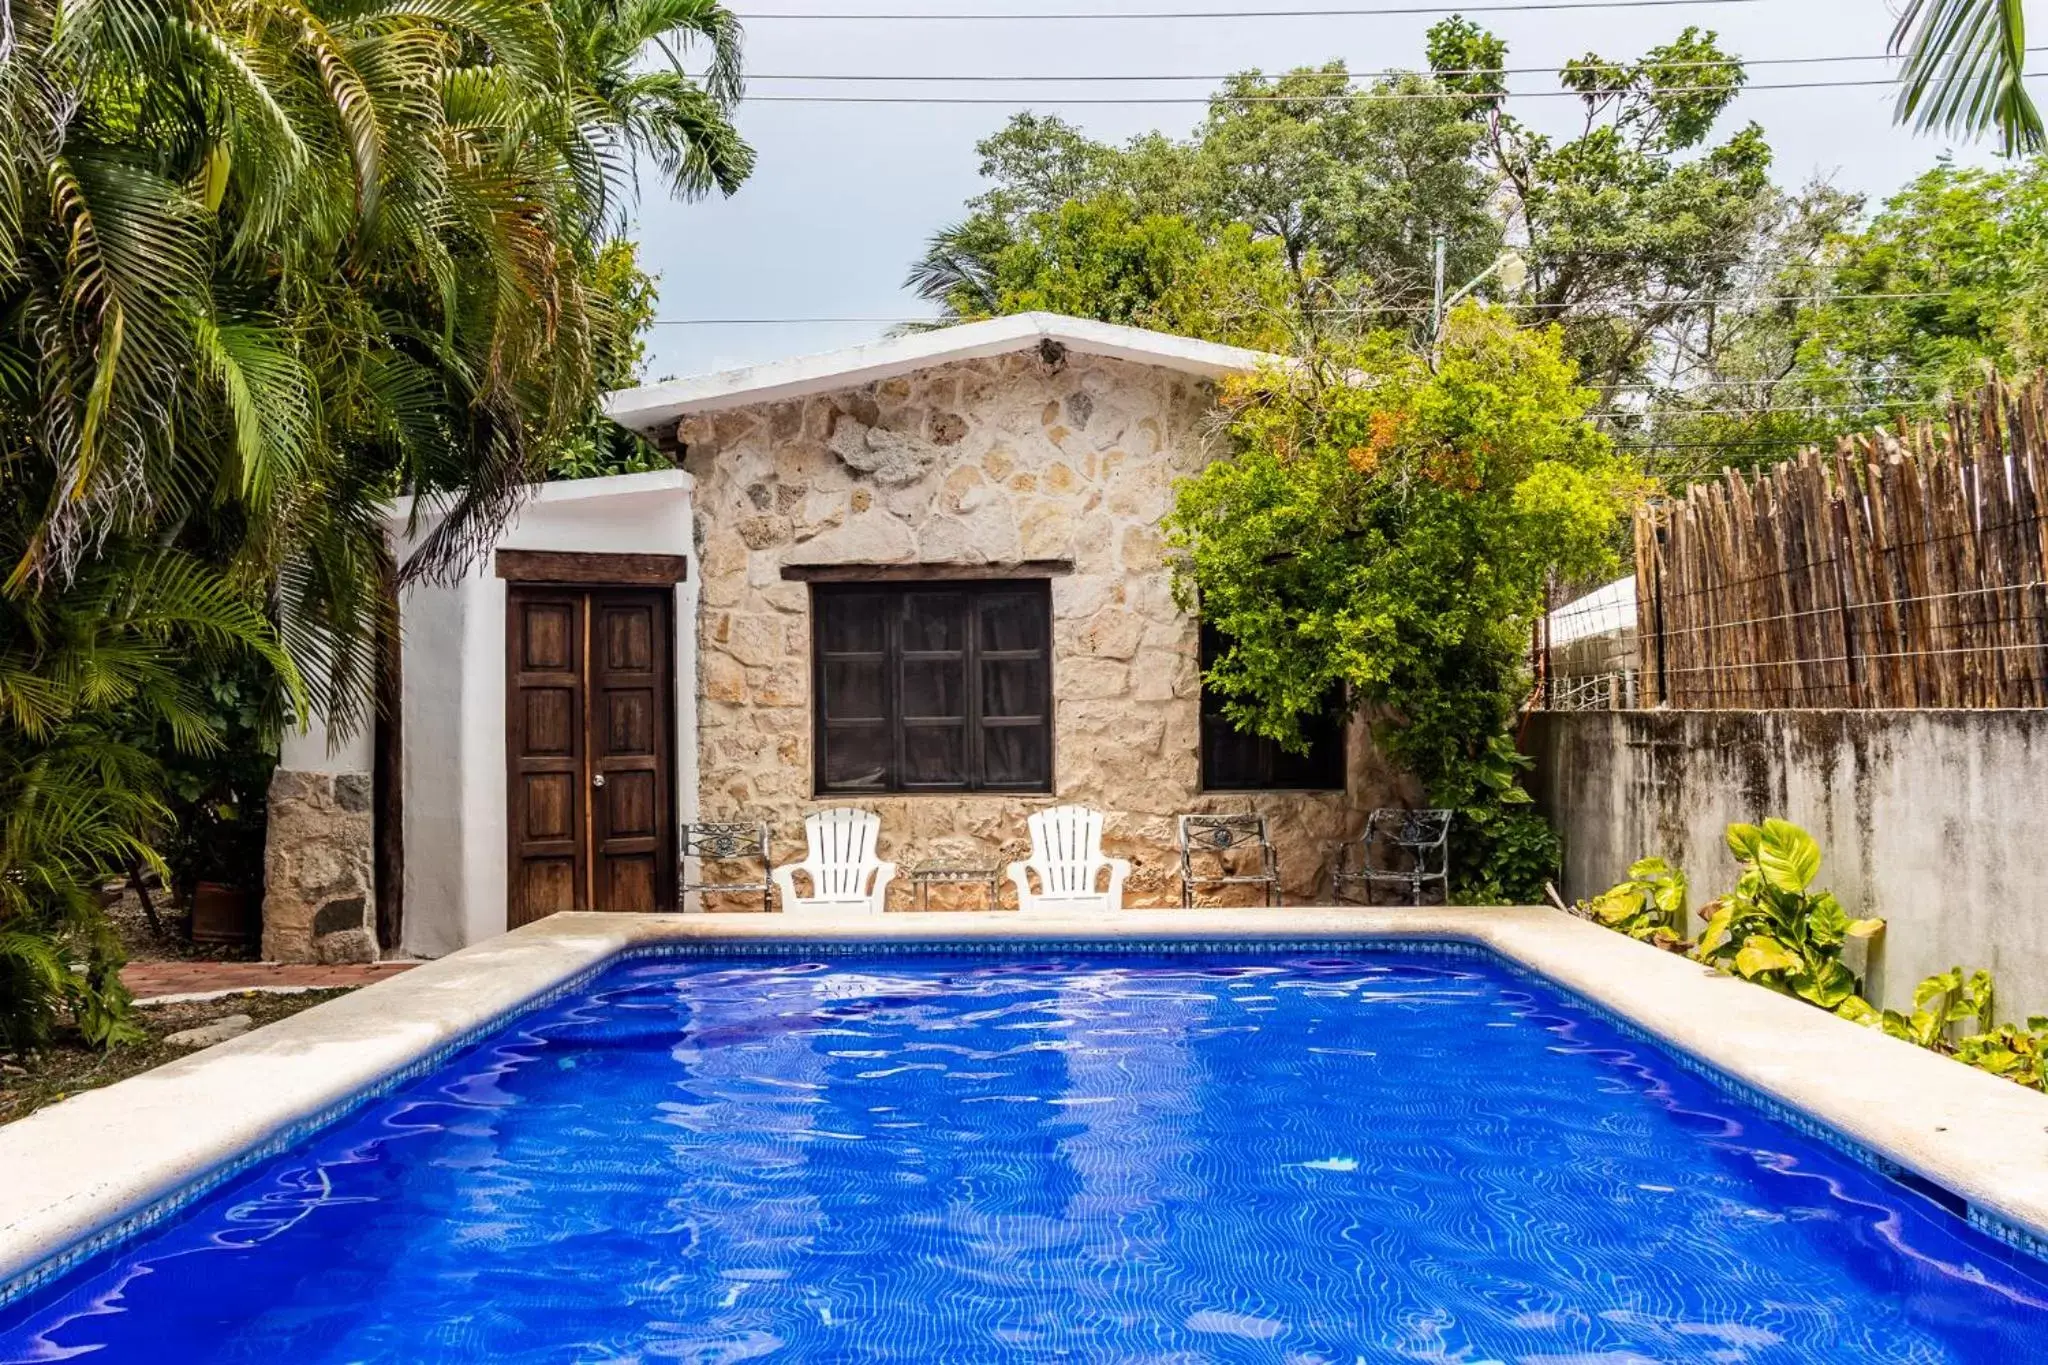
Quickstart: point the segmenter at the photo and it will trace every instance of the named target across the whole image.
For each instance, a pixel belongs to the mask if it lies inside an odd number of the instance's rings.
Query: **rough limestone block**
[[[163,1040],[167,1045],[196,1049],[207,1047],[245,1033],[253,1026],[252,1016],[245,1014],[235,1014],[216,1019],[208,1024],[167,1034]]]
[[[368,773],[325,774],[278,769],[269,787],[262,950],[266,960],[293,962],[364,962],[377,960],[374,895],[373,782]]]

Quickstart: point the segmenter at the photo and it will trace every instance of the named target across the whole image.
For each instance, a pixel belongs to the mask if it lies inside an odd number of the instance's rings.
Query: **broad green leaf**
[[[1759,871],[1770,885],[1781,892],[1796,894],[1805,890],[1819,873],[1821,852],[1817,841],[1804,830],[1784,820],[1770,819],[1764,823],[1755,857]]]
[[[1825,1008],[1834,1009],[1844,1000],[1858,992],[1860,984],[1855,975],[1836,958],[1820,962],[1811,972],[1810,998]]]
[[[1885,929],[1886,920],[1879,918],[1862,918],[1850,921],[1845,927],[1844,932],[1848,937],[1861,939],[1871,937]]]
[[[1753,935],[1745,939],[1735,958],[1736,968],[1743,976],[1753,978],[1769,971],[1790,971],[1798,966],[1798,958],[1777,940],[1764,935]]]
[[[1633,914],[1640,904],[1639,893],[1625,884],[1601,893],[1588,903],[1589,910],[1602,924],[1613,925]]]
[[[1949,971],[1927,977],[1916,986],[1913,995],[1913,1001],[1916,1007],[1923,1007],[1935,999],[1945,996],[1959,987],[1961,980],[1961,968],[1954,968]]]
[[[1735,914],[1735,907],[1731,903],[1717,902],[1718,909],[1713,909],[1695,952],[1697,956],[1704,960],[1714,953],[1728,939]]]
[[[1728,825],[1725,836],[1727,845],[1733,855],[1739,860],[1746,862],[1754,861],[1762,839],[1762,831],[1753,825],[1742,823]]]

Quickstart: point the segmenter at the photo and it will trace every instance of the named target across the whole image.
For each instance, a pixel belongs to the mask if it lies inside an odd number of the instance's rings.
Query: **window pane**
[[[1271,784],[1278,788],[1313,789],[1342,789],[1345,785],[1345,740],[1343,718],[1333,714],[1304,725],[1310,746],[1306,754],[1291,753],[1274,744],[1271,765]]]
[[[877,724],[870,726],[828,726],[824,732],[824,751],[823,776],[825,786],[834,788],[884,789],[888,786],[889,736],[886,726]]]
[[[880,659],[845,661],[827,659],[824,665],[824,714],[828,720],[879,720],[884,718],[884,664]]]
[[[981,700],[981,714],[986,718],[1013,717],[1042,717],[1046,712],[1046,665],[1041,659],[983,661],[982,667],[983,690]]]
[[[991,786],[1018,787],[1044,787],[1049,783],[1049,766],[1046,741],[1047,733],[1043,726],[990,726],[983,729],[984,782]]]
[[[985,652],[1031,650],[1043,650],[1045,646],[1046,593],[1008,591],[984,594],[979,603],[980,635],[979,647]]]
[[[909,592],[903,595],[902,618],[902,648],[908,652],[937,651],[959,651],[965,649],[966,595],[958,593]]]
[[[1271,747],[1270,742],[1234,730],[1228,721],[1219,715],[1203,714],[1201,730],[1203,782],[1206,788],[1217,790],[1235,790],[1256,789],[1269,785],[1265,761]]]
[[[1049,585],[1041,582],[925,582],[902,584],[820,585],[811,593],[817,622],[816,783],[821,791],[1046,790],[1051,760],[1048,720],[1053,706],[1049,628]]]
[[[1202,779],[1205,789],[1218,791],[1276,789],[1343,790],[1346,784],[1345,723],[1342,689],[1333,689],[1323,716],[1303,723],[1310,747],[1307,753],[1289,753],[1272,740],[1237,732],[1223,714],[1223,698],[1209,690],[1205,680],[1201,697],[1201,755]],[[1201,663],[1205,672],[1227,647],[1227,640],[1205,623],[1200,632]]]
[[[965,785],[967,778],[965,755],[966,726],[962,723],[934,725],[918,724],[904,726],[904,785]]]
[[[904,717],[931,717],[964,718],[966,714],[964,691],[965,660],[907,660],[903,663],[901,713]]]
[[[820,644],[825,653],[880,653],[884,648],[884,623],[887,598],[880,594],[821,593],[815,594],[814,603],[820,617]]]

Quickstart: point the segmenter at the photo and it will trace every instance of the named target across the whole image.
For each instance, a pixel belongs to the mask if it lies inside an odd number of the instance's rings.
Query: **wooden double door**
[[[509,586],[507,750],[510,848],[508,928],[565,910],[664,911],[675,908],[672,593],[658,588]]]

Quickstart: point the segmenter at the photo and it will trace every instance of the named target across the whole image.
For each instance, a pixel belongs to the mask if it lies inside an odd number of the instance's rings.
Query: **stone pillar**
[[[376,961],[379,954],[375,926],[373,789],[367,733],[331,749],[325,727],[315,722],[304,735],[288,731],[281,745],[280,764],[269,787],[262,953],[267,961],[339,963]]]

